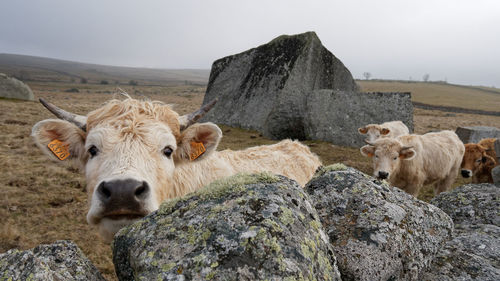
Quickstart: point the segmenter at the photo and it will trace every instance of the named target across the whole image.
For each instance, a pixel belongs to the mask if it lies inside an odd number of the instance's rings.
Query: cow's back
[[[398,138],[405,146],[412,146],[417,153],[413,160],[403,161],[406,168],[406,173],[423,173],[426,177],[424,184],[429,184],[433,182],[445,178],[454,169],[458,169],[462,160],[463,155],[465,151],[464,145],[455,133],[451,131],[442,131],[434,133],[428,133],[424,135],[412,135],[402,136]]]
[[[267,171],[288,177],[296,181],[303,186],[311,179],[317,168],[322,164],[317,156],[311,152],[309,148],[297,141],[284,140],[280,142],[272,145],[266,145],[248,148],[240,151],[234,151],[226,150],[218,152],[218,157],[223,159],[233,167],[235,173],[244,172],[256,173],[258,172]]]

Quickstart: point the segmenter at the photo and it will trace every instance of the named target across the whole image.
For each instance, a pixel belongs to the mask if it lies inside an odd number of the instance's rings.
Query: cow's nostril
[[[382,179],[386,179],[388,177],[388,173],[386,172],[380,171],[379,173],[379,177]]]
[[[146,196],[149,190],[149,188],[148,184],[144,181],[143,181],[141,186],[137,187],[137,188],[134,193],[136,197],[141,197]]]
[[[110,189],[106,186],[105,182],[103,182],[99,185],[98,189],[99,193],[101,193],[106,199],[110,198],[112,194]]]
[[[461,170],[461,173],[464,178],[466,178],[470,177],[470,174],[468,170]]]

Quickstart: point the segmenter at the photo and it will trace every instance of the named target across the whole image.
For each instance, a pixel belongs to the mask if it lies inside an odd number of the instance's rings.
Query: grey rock
[[[500,190],[496,185],[483,183],[484,184],[469,184],[458,187],[450,191],[441,193],[431,200],[430,203],[438,207],[448,214],[453,220],[456,226],[463,224],[469,225],[478,224],[490,224],[500,226],[500,216],[499,212],[500,208]]]
[[[488,138],[500,138],[500,129],[495,127],[479,126],[475,126],[471,127],[459,127],[456,129],[456,133],[463,143],[477,143],[483,139]]]
[[[0,280],[42,280],[46,281],[51,280],[105,280],[95,266],[87,259],[79,248],[71,241],[56,241],[55,243],[46,245],[40,245],[31,250],[21,251],[14,249],[0,255]]]
[[[253,175],[241,174],[217,181],[202,189],[185,197],[164,202],[158,210],[141,220],[121,230],[115,237],[113,244],[113,258],[118,278],[122,280],[290,280],[308,279],[323,280],[340,280],[333,251],[321,226],[317,213],[310,204],[308,196],[296,182],[283,177],[264,173]]]
[[[493,281],[500,280],[500,227],[493,225],[477,224],[479,225],[469,225],[457,228],[455,238],[447,242],[435,258],[430,269],[422,275],[422,280],[441,280],[445,281],[480,280],[489,280]]]
[[[12,77],[8,77],[8,76],[0,72],[0,97],[7,98],[27,100],[34,101],[34,95],[31,89],[27,85],[20,81]]]
[[[367,124],[377,123],[378,124],[395,120],[401,120],[413,132],[413,106],[410,93],[365,93],[329,90],[315,90],[307,97],[307,101],[304,120],[304,125],[306,138],[322,140],[345,146],[360,146],[364,145],[365,136],[359,134],[357,129]]]
[[[453,229],[453,222],[448,215],[436,207],[419,200],[399,189],[390,186],[358,171],[340,164],[336,164],[319,171],[311,181],[305,186],[306,191],[310,196],[333,246],[343,280],[418,280],[420,275],[431,263],[433,258],[444,243],[450,239]]]
[[[496,151],[497,159],[499,159],[500,161],[500,139],[497,139],[494,143],[495,153]]]
[[[491,172],[493,180],[493,183],[498,186],[500,186],[500,166],[496,166],[498,167],[493,168]]]
[[[268,137],[275,138],[287,138],[302,139],[306,138],[303,120],[307,96],[315,89],[332,89],[346,91],[357,91],[357,86],[349,70],[329,51],[322,44],[314,31],[292,36],[283,35],[266,44],[242,53],[222,58],[214,62],[212,68],[204,100],[204,104],[218,97],[217,105],[202,119],[229,125],[258,130]]]

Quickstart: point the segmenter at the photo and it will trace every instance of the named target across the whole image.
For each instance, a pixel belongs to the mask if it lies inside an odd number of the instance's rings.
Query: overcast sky
[[[200,68],[209,69],[214,60],[263,44],[282,34],[294,34],[309,31],[315,31],[324,45],[349,68],[354,77],[361,78],[363,72],[370,72],[374,78],[422,80],[424,73],[430,74],[430,80],[446,80],[451,83],[500,87],[500,0],[371,0],[317,1],[269,0],[265,1],[209,0],[189,1],[107,0],[2,0],[0,11],[0,53],[15,53],[111,65],[163,68]]]

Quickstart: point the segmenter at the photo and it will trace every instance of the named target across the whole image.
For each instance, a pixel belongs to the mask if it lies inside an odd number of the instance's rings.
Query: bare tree
[[[371,73],[369,72],[364,72],[363,75],[367,81],[368,80],[369,80],[371,76]]]
[[[428,74],[424,74],[423,76],[423,80],[424,82],[428,82],[428,81],[430,77],[430,75]]]

